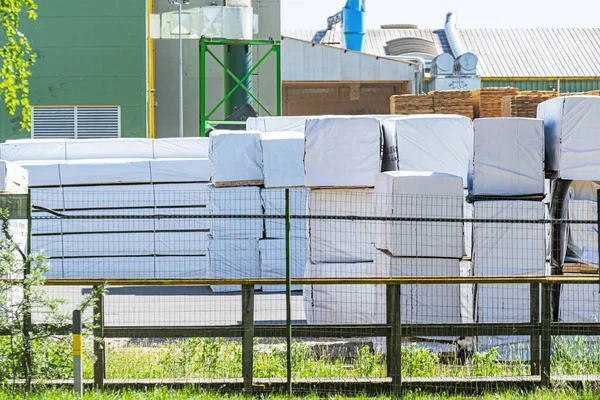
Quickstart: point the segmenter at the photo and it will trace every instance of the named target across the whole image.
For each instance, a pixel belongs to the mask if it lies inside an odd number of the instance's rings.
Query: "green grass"
[[[182,400],[186,399],[205,400],[215,400],[219,399],[232,400],[264,399],[279,400],[290,399],[283,395],[250,396],[238,395],[227,395],[216,393],[211,393],[193,389],[177,390],[172,390],[165,388],[156,388],[158,389],[138,390],[108,391],[103,393],[92,391],[85,392],[83,399],[93,400],[150,400],[154,399],[167,400]],[[435,400],[439,399],[462,400],[495,400],[500,399],[521,400],[556,400],[579,399],[598,399],[598,393],[591,391],[576,391],[563,389],[554,391],[546,390],[527,392],[513,391],[485,394],[480,396],[464,395],[431,394],[415,392],[404,394],[403,399],[412,400]],[[26,394],[22,392],[0,391],[0,400],[15,400],[19,399],[46,400],[73,399],[75,395],[68,389],[49,389]],[[363,395],[351,396],[341,395],[319,397],[315,395],[292,397],[292,399],[305,400],[318,400],[323,399],[334,400],[354,399],[358,400],[367,399],[375,399],[382,400],[391,399],[391,396],[369,396]]]

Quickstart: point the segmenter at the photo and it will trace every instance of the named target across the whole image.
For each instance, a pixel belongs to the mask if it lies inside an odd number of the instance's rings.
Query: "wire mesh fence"
[[[594,379],[600,372],[598,249],[598,222],[596,200],[569,199],[566,207],[538,199],[466,199],[465,192],[450,196],[391,195],[364,188],[308,189],[219,188],[202,184],[42,188],[32,190],[31,251],[47,256],[37,286],[56,306],[42,300],[33,313],[33,326],[51,323],[33,344],[32,370],[16,367],[26,350],[10,342],[16,335],[9,319],[2,319],[2,346],[16,356],[0,359],[1,379],[71,379],[69,315],[85,304],[84,376],[99,385],[109,380],[195,379],[208,385],[217,381],[252,389],[252,382],[283,388],[290,373],[295,388],[337,385],[338,390],[396,390],[410,384],[433,387],[466,378],[490,379],[509,379],[546,384],[552,379]],[[4,310],[21,301],[24,283],[14,276],[3,281],[2,300]],[[561,216],[552,215],[552,209],[568,210]],[[287,337],[290,328],[293,339],[288,352]]]

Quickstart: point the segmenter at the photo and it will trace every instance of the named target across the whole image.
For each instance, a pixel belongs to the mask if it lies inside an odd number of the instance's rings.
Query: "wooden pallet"
[[[232,187],[253,186],[263,186],[264,184],[264,180],[248,180],[246,181],[239,181],[217,182],[212,182],[212,184],[216,187]]]
[[[598,268],[592,266],[587,264],[581,263],[565,263],[563,266],[563,273],[568,273],[589,274],[598,275],[599,273]]]

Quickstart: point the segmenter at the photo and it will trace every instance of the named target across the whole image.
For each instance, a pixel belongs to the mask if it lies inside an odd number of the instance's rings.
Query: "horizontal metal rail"
[[[565,283],[582,284],[600,284],[600,276],[591,274],[583,276],[567,276],[563,275],[543,276],[481,276],[459,277],[435,276],[407,277],[346,277],[304,278],[291,278],[291,285],[308,285],[371,284],[394,285],[421,284],[529,284],[533,283],[542,284],[561,284]],[[97,286],[101,285],[116,286],[164,286],[207,285],[284,285],[286,282],[285,278],[180,278],[172,279],[150,278],[144,279],[132,278],[49,278],[45,280],[45,286]],[[17,284],[22,283],[22,279],[9,279],[3,278],[0,282],[11,282]]]

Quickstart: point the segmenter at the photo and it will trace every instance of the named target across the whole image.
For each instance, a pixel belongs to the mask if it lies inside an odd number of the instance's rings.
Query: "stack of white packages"
[[[29,171],[34,204],[70,215],[82,215],[83,219],[35,219],[32,228],[34,249],[46,249],[50,259],[51,270],[48,276],[79,278],[144,277],[172,278],[181,277],[206,277],[208,273],[207,251],[210,222],[208,218],[185,219],[177,218],[148,218],[156,214],[168,216],[179,214],[199,215],[208,213],[206,187],[210,177],[208,154],[208,139],[198,138],[172,139],[34,140],[10,141],[0,146],[0,153],[3,158],[14,160]],[[49,217],[49,213],[37,210],[33,217]],[[120,215],[126,216],[139,215],[141,219],[113,218]],[[108,218],[95,218],[103,215],[114,217]]]
[[[568,235],[567,250],[565,260],[567,262],[583,263],[598,268],[598,233],[597,224],[571,223],[568,228]],[[569,188],[568,203],[568,214],[567,216],[569,220],[585,220],[590,221],[597,220],[597,190],[600,189],[600,182],[594,181],[572,181]]]
[[[474,200],[474,219],[543,220],[546,215],[546,208],[542,200],[545,189],[543,120],[528,118],[487,118],[474,120],[474,154],[469,179],[469,194]],[[546,264],[547,237],[545,224],[533,222],[529,224],[488,222],[484,223],[475,223],[473,233],[472,274],[476,276],[521,275],[548,275]],[[525,322],[530,321],[529,306],[529,285],[495,285],[483,284],[476,287],[476,321],[484,323]],[[486,351],[496,346],[504,359],[529,357],[529,337],[478,337],[478,343],[480,351]],[[521,197],[539,198],[531,201],[514,200]]]
[[[546,173],[552,173],[554,177],[570,180],[600,180],[600,96],[569,96],[567,97],[558,97],[538,104],[537,117],[544,120],[546,157]]]
[[[473,241],[473,271],[475,276],[519,275],[523,276],[540,275],[544,276],[549,273],[546,262],[546,237],[544,224],[538,223],[509,223],[483,222],[474,224]],[[477,286],[476,309],[476,321],[483,323],[520,323],[530,321],[530,284],[501,285],[483,284]],[[539,201],[524,201],[507,200],[503,201],[475,201],[474,219],[499,220],[542,220],[545,215],[543,202]],[[504,359],[525,359],[529,357],[529,336],[504,336],[487,337],[479,336],[478,341],[478,350],[487,351],[493,347],[497,348],[500,356]]]
[[[284,216],[286,212],[286,188],[289,192],[290,215],[306,216],[307,212],[307,202],[309,189],[304,188],[304,133],[298,132],[266,132],[261,134],[263,157],[264,187],[261,191],[262,204],[265,215]],[[261,276],[265,278],[286,278],[286,233],[285,218],[265,218],[265,239],[259,241]],[[306,264],[308,260],[308,219],[290,219],[290,238],[291,278],[303,278]],[[285,285],[264,285],[262,291],[285,291]],[[301,285],[293,285],[291,290],[301,290]]]
[[[243,215],[248,218],[213,218],[209,246],[209,278],[256,278],[261,276],[260,267],[260,257],[258,241],[264,236],[263,212],[260,186],[264,180],[262,157],[261,132],[216,130],[211,132],[209,148],[212,180],[214,184],[209,187],[209,211],[212,216]],[[241,285],[211,285],[213,292],[241,291]]]
[[[305,116],[276,116],[272,117],[251,117],[246,120],[246,130],[249,131],[274,132],[304,132],[306,120],[311,117]]]
[[[464,257],[463,222],[387,221],[378,225],[375,241],[377,249],[377,263],[383,270],[386,276],[461,276],[460,260]],[[374,200],[376,215],[391,218],[463,218],[463,181],[461,177],[443,173],[394,171],[378,174],[375,189]],[[434,323],[458,323],[463,322],[461,304],[461,290],[459,285],[403,285],[400,314],[403,323],[415,324]],[[422,344],[437,350],[443,350],[447,347],[435,342],[451,342],[458,338],[429,338],[429,343]],[[379,303],[386,303],[383,297]]]
[[[306,186],[311,187],[308,200],[308,214],[315,217],[309,220],[309,250],[311,264],[307,268],[306,276],[360,276],[375,273],[374,222],[366,220],[334,219],[341,216],[373,217],[372,194],[376,176],[381,170],[382,131],[379,119],[368,117],[316,117],[306,119],[304,161]],[[353,296],[358,288],[338,287],[334,285],[321,286],[316,289],[311,285],[306,285],[304,289],[306,313],[315,317],[310,322],[315,324],[353,321],[357,318],[371,318],[372,315],[357,315],[356,304],[348,302],[346,296]],[[373,303],[366,300],[360,305],[365,311],[374,307]]]

